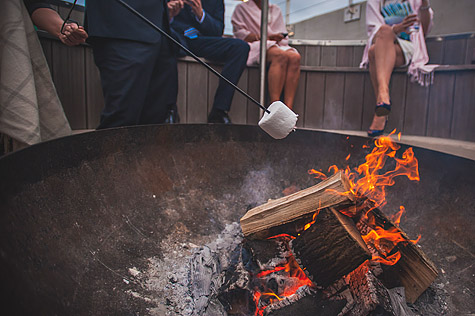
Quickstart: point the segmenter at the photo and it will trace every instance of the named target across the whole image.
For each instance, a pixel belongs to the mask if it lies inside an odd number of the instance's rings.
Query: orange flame
[[[397,151],[401,148],[389,137],[396,132],[393,130],[389,136],[377,138],[374,142],[375,147],[372,150],[370,154],[366,155],[364,163],[352,170],[347,166],[343,171],[350,181],[350,191],[342,193],[335,191],[337,194],[348,195],[353,195],[358,199],[367,198],[371,203],[372,207],[368,212],[372,209],[384,206],[386,203],[386,187],[391,186],[395,184],[394,178],[398,176],[405,176],[411,180],[419,181],[418,161],[414,156],[413,148],[409,148],[402,154],[401,158],[396,157]],[[373,260],[381,262],[385,264],[395,264],[399,259],[401,255],[397,252],[391,255],[391,252],[399,242],[408,241],[397,228],[386,230],[380,227],[374,227],[374,224],[369,226],[374,229],[369,234],[363,237],[365,242],[373,244],[379,253],[379,256],[374,256]],[[395,164],[394,170],[387,171],[382,174],[381,173],[388,159],[394,160]],[[399,225],[404,208],[402,205],[400,211],[396,216],[395,221],[396,225]],[[328,173],[335,173],[339,171],[338,167],[334,165],[328,169]],[[350,216],[355,216],[361,210],[356,210],[352,212],[345,212],[344,214]],[[314,223],[314,221],[304,226],[305,230]],[[370,148],[370,145],[363,145],[363,148]],[[399,141],[402,133],[398,133]],[[320,178],[326,178],[326,176],[319,175]],[[410,242],[416,242],[420,239],[420,235],[417,240]],[[346,159],[350,158],[349,154]]]
[[[400,211],[391,218],[391,219],[398,228],[401,220],[401,218],[402,216],[405,211],[405,207],[401,205],[400,207]]]
[[[315,178],[324,180],[327,179],[327,176],[323,173],[314,169],[312,169],[307,172],[310,174],[314,174],[315,176]]]
[[[412,148],[408,148],[402,155],[402,158],[397,158],[395,155],[400,146],[392,141],[390,137],[382,137],[375,140],[375,147],[370,154],[366,155],[366,162],[360,165],[355,172],[350,172],[346,168],[345,173],[350,180],[351,186],[351,192],[358,197],[366,197],[375,204],[374,208],[384,206],[386,202],[386,187],[391,186],[395,184],[394,178],[398,176],[406,176],[411,180],[419,181],[418,162],[414,155]],[[384,166],[388,158],[394,159],[396,166],[394,170],[388,171],[381,175],[379,173]]]
[[[320,210],[320,206],[319,204],[319,209],[313,214],[312,221],[308,223],[304,226],[304,231],[311,227],[316,221],[316,217],[318,214]]]

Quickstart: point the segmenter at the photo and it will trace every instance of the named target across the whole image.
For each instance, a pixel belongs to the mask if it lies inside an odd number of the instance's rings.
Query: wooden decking
[[[404,70],[397,70],[393,75],[391,83],[391,95],[393,106],[388,128],[396,129],[404,134],[448,138],[475,142],[475,65],[471,65],[473,56],[474,38],[466,35],[457,45],[440,40],[436,41],[442,49],[442,53],[433,57],[448,61],[457,52],[463,52],[463,57],[454,58],[452,65],[440,67],[435,74],[434,84],[427,89],[410,82]],[[296,46],[304,58],[298,91],[294,109],[299,115],[298,127],[364,131],[369,126],[375,106],[374,96],[367,71],[357,68],[363,49],[362,45],[345,46],[313,45],[302,44]],[[42,36],[41,41],[61,100],[67,116],[73,129],[89,129],[98,126],[100,112],[103,106],[103,101],[98,72],[94,64],[90,47],[84,46],[69,48],[52,39]],[[208,112],[212,103],[218,79],[195,61],[188,58],[180,59],[178,66],[179,80],[178,105],[182,123],[205,123]],[[234,98],[230,115],[235,124],[257,124],[259,117],[259,108],[237,92]],[[257,67],[250,67],[245,70],[238,85],[258,100],[259,86],[259,75]],[[219,70],[220,65],[212,65]],[[457,49],[452,46],[463,45]]]

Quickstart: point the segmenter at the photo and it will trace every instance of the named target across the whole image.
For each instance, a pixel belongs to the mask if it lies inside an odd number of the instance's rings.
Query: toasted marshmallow
[[[285,104],[280,101],[274,101],[267,109],[270,113],[265,112],[258,124],[261,128],[271,136],[276,139],[282,139],[286,137],[291,131],[295,130],[298,117],[298,115],[288,108]]]

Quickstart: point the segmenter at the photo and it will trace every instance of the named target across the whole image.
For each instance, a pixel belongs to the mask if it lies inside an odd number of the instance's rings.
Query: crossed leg
[[[392,72],[394,68],[404,65],[405,61],[405,58],[401,48],[397,41],[394,33],[391,27],[387,25],[382,25],[374,37],[372,46],[370,48],[368,53],[369,61],[369,71],[374,91],[376,95],[376,100],[377,104],[384,103],[389,104],[390,100],[389,91],[389,84]],[[387,116],[377,116],[375,113],[372,123],[369,128],[373,130],[381,130],[384,128]]]

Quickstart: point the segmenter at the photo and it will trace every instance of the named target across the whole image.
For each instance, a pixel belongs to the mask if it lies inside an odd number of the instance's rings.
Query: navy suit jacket
[[[90,37],[101,37],[132,40],[141,42],[152,43],[156,43],[160,41],[162,37],[159,32],[154,29],[141,19],[131,12],[121,4],[115,0],[88,0],[86,3],[86,8],[85,27]],[[165,31],[170,32],[167,9],[166,4],[167,0],[124,0],[124,1],[159,27]]]
[[[171,25],[172,29],[177,36],[180,37],[180,42],[185,43],[185,38],[184,33],[188,28],[193,27],[199,31],[199,35],[222,37],[224,30],[224,0],[201,0],[203,8],[205,12],[205,17],[202,23],[198,22],[196,17],[189,6],[186,4],[179,14],[173,18]]]

